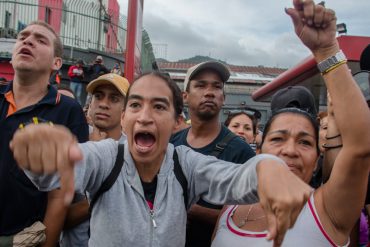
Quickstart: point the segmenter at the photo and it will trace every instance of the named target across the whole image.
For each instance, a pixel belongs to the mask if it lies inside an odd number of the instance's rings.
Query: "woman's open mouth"
[[[144,153],[149,152],[152,148],[155,143],[156,139],[155,138],[151,133],[147,132],[138,132],[140,133],[136,133],[134,137],[134,140],[139,152]]]

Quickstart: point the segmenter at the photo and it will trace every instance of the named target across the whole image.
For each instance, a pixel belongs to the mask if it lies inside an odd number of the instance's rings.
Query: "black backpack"
[[[117,179],[119,175],[123,165],[124,161],[124,145],[119,143],[118,148],[118,152],[117,154],[115,163],[113,168],[107,178],[105,179],[95,195],[92,199],[91,198],[89,209],[91,215],[91,213],[94,205],[99,198],[102,194],[110,189]]]

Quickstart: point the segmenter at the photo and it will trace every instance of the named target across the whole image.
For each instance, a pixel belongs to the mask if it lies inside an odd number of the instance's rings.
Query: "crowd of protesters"
[[[172,79],[160,72],[145,73],[131,82],[124,78],[118,63],[109,71],[104,65],[101,55],[85,70],[83,61],[79,60],[69,68],[70,86],[50,86],[50,77],[62,67],[62,43],[55,31],[47,24],[41,21],[32,22],[19,33],[12,54],[12,65],[15,72],[13,81],[0,81],[0,199],[0,247],[21,246],[63,247],[76,246],[216,246],[367,246],[369,237],[367,220],[369,199],[367,195],[370,159],[370,112],[364,94],[352,76],[335,37],[336,19],[334,11],[310,0],[293,0],[293,7],[285,10],[292,20],[296,35],[313,54],[328,91],[328,105],[326,111],[318,113],[311,92],[302,86],[292,86],[278,91],[272,96],[270,117],[264,130],[260,130],[256,112],[243,109],[230,112],[224,124],[218,120],[225,101],[224,85],[229,80],[230,72],[222,63],[211,61],[200,63],[188,69],[182,91]],[[93,75],[85,88],[89,95],[86,108],[82,108],[81,94],[86,73]],[[360,62],[362,70],[370,70],[370,55]],[[188,122],[183,110],[184,103],[188,106],[189,117]]]

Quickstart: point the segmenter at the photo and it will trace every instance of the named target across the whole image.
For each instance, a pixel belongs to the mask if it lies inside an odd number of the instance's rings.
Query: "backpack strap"
[[[118,147],[118,151],[116,159],[114,166],[111,171],[107,178],[105,179],[95,195],[90,202],[89,212],[91,213],[93,209],[93,207],[96,202],[102,194],[109,190],[116,181],[121,170],[124,162],[124,144],[119,144]]]
[[[210,155],[215,157],[218,158],[219,156],[224,150],[230,141],[236,137],[237,137],[234,133],[230,131],[220,142],[216,144],[216,145],[210,154]]]
[[[212,151],[209,155],[219,158],[219,156],[224,150],[228,144],[231,140],[237,137],[234,133],[230,131],[227,135],[225,135],[221,141],[215,145],[214,149]],[[204,201],[201,197],[197,203],[197,204],[202,206],[205,207],[213,209],[222,209],[222,206],[216,205],[211,204],[205,201]]]
[[[176,178],[180,184],[182,188],[183,192],[184,203],[185,205],[185,209],[187,209],[188,201],[188,183],[186,178],[184,174],[181,166],[179,162],[178,155],[176,150],[175,148],[173,153],[174,169],[174,173]]]

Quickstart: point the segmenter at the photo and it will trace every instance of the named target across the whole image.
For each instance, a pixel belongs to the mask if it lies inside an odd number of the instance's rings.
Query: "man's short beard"
[[[114,124],[108,125],[104,125],[104,124],[102,125],[98,123],[100,122],[96,123],[95,124],[95,125],[100,131],[107,132],[115,128],[117,128],[115,127],[119,125],[112,125]]]
[[[217,113],[211,111],[208,111],[204,112],[197,112],[197,115],[200,120],[204,121],[208,121],[214,119],[217,115]]]

